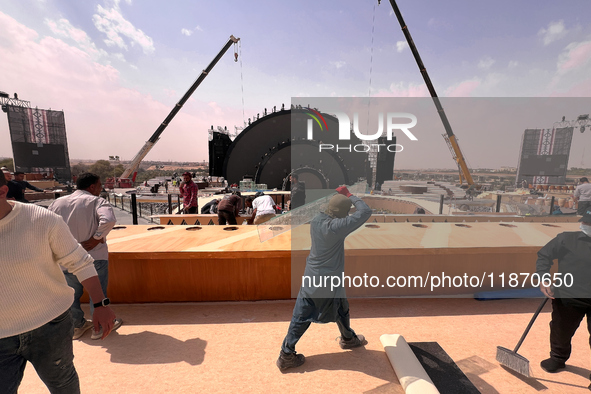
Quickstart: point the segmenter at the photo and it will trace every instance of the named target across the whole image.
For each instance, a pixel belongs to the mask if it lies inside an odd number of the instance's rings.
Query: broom
[[[500,346],[497,347],[496,359],[500,364],[521,374],[527,377],[530,377],[530,373],[529,360],[517,353],[526,336],[528,333],[537,317],[545,305],[548,299],[546,296],[537,309],[520,339],[513,351]]]

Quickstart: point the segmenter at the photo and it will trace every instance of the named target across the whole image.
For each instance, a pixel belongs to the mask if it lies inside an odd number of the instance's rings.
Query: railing
[[[489,199],[492,199],[496,202],[487,210],[494,213],[511,213],[524,216],[525,215],[540,216],[556,214],[575,214],[569,204],[570,198],[548,194],[507,194],[497,193],[495,197],[494,193]],[[470,206],[469,210],[473,212],[483,211],[477,206]],[[557,207],[562,209],[558,212]],[[473,200],[478,202],[478,199]]]
[[[137,218],[141,217],[153,223],[154,221],[152,217],[153,215],[164,214],[172,214],[178,212],[182,205],[180,195],[176,194],[168,194],[168,198],[159,202],[138,202],[135,194],[128,194],[108,193],[105,197],[110,204],[117,208],[131,213],[133,218],[133,223],[137,225]]]
[[[568,215],[574,213],[571,201],[569,205],[570,198],[563,196],[556,196],[549,194],[513,194],[497,192],[482,200],[478,198],[471,198],[467,195],[460,198],[453,194],[448,197],[441,196],[439,203],[439,214],[446,214],[443,209],[444,203],[448,204],[448,215],[453,211],[457,210],[475,214],[482,213],[494,213],[539,216],[562,214]],[[562,208],[559,212],[557,208]]]
[[[439,203],[439,214],[449,215],[458,209],[467,213],[498,213],[538,216],[550,215],[554,212],[552,208],[566,201],[561,201],[555,196],[548,195],[544,196],[526,194],[522,195],[497,193],[494,199],[489,198],[487,203],[476,198],[470,201],[459,199],[453,194],[446,200],[442,194]],[[162,197],[161,201],[138,202],[136,194],[128,194],[108,193],[104,197],[115,207],[131,213],[135,225],[139,216],[154,223],[153,216],[180,213],[182,206],[182,200],[179,194],[174,193],[153,195],[153,198]],[[444,212],[444,201],[448,206],[447,212]],[[143,196],[142,199],[147,199],[151,196]],[[565,214],[569,215],[568,209]]]

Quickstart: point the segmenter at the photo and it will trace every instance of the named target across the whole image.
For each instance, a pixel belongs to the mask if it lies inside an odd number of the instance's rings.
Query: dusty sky
[[[232,128],[268,108],[290,103],[292,97],[421,97],[429,96],[388,1],[335,0],[286,2],[282,1],[177,1],[164,3],[151,0],[133,1],[0,0],[0,90],[30,101],[32,106],[64,110],[71,158],[105,159],[112,154],[130,160],[232,34],[240,38],[239,61],[234,63],[232,47],[177,116],[146,159],[155,160],[197,161],[207,159],[207,130],[211,125]],[[440,97],[591,97],[591,26],[587,20],[591,5],[588,0],[555,1],[531,0],[486,2],[466,0],[397,1]],[[523,126],[518,122],[499,128],[495,134],[482,128],[489,120],[449,107],[450,120],[472,167],[516,166]],[[404,167],[454,167],[449,151],[438,134],[443,130],[423,139],[428,154],[399,157]],[[563,115],[570,119],[591,111],[587,100],[531,121],[528,127],[548,128]],[[575,130],[570,166],[591,166],[591,148],[583,155],[584,146],[591,146],[591,130],[582,134]],[[12,156],[6,116],[0,118],[0,156]]]

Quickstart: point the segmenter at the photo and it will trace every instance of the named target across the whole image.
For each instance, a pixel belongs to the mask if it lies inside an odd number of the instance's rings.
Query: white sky
[[[0,0],[0,90],[30,101],[32,106],[64,110],[71,158],[105,159],[114,154],[130,160],[232,34],[241,38],[239,63],[234,63],[232,47],[169,126],[147,160],[201,161],[207,158],[207,130],[211,125],[232,128],[267,108],[289,104],[292,97],[367,97],[406,97],[429,96],[388,1],[335,0],[286,2],[282,1],[131,1]],[[550,0],[493,1],[452,0],[397,0],[439,96],[448,97],[591,97],[591,26],[586,19],[591,7],[589,0],[554,1]],[[503,130],[492,136],[475,125],[474,129],[453,128],[472,167],[516,166],[522,130]],[[419,158],[397,156],[406,167],[455,167],[449,152],[439,136],[433,136],[430,154]],[[591,165],[591,158],[583,158],[583,147],[591,145],[591,131],[581,134],[575,131],[570,166]],[[6,116],[0,118],[0,156],[12,156]],[[578,108],[561,114],[573,120],[581,113]],[[461,125],[468,122],[461,113],[449,121]],[[546,119],[530,127],[552,127]],[[370,65],[373,27],[373,61],[370,87]]]

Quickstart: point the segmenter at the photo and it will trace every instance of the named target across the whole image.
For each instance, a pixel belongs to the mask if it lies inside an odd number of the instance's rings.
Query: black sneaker
[[[284,353],[282,350],[278,359],[276,363],[277,367],[282,371],[286,370],[286,369],[298,367],[305,363],[305,356],[301,354],[291,353]]]
[[[544,360],[540,363],[541,368],[545,371],[549,373],[553,373],[559,371],[557,370],[565,368],[565,362],[564,362],[551,358]]]
[[[349,349],[359,347],[367,344],[367,340],[366,342],[364,335],[356,335],[356,336],[348,340],[346,340],[341,337],[340,338],[339,344],[342,349]]]

